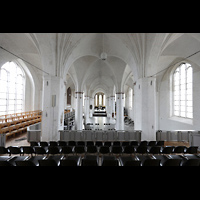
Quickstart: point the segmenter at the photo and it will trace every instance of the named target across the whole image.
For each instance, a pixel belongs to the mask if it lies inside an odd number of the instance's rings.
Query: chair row
[[[164,166],[200,166],[200,155],[186,154],[184,155],[158,155],[154,156],[146,155],[138,155],[134,157],[126,156],[122,156],[118,157],[114,156],[101,156],[103,157],[87,155],[83,157],[79,156],[63,156],[59,155],[49,156],[36,156],[32,157],[28,156],[0,156],[0,166],[139,166],[157,166],[155,167]]]
[[[22,155],[27,154],[35,154],[39,155],[50,154],[101,154],[151,154],[197,154],[197,148],[199,147],[192,146],[188,147],[184,146],[176,146],[178,147],[170,146],[165,147],[157,146],[130,146],[132,145],[126,146],[92,146],[90,145],[88,146],[77,145],[75,146],[23,146],[19,147],[15,146],[11,146],[6,148],[4,147],[0,147],[0,154],[18,154]]]
[[[116,141],[112,141],[114,142],[108,141],[104,141],[106,142],[100,141],[65,141],[52,141],[48,142],[44,141],[39,142],[31,141],[30,144],[32,146],[68,146],[66,145],[73,146],[79,145],[88,146],[123,146],[130,146],[128,145],[135,146],[164,146],[164,141],[122,141],[124,142]]]

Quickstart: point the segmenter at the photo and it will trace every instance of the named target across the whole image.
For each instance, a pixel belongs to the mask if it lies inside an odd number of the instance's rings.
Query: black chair
[[[142,166],[160,166],[160,161],[162,160],[158,159],[147,159],[143,162]]]
[[[7,148],[9,153],[9,155],[14,154],[20,154],[20,157],[22,153],[20,147],[15,146],[11,146]]]
[[[98,147],[103,146],[103,142],[101,141],[96,141],[95,143],[96,147],[97,145]]]
[[[8,154],[9,153],[7,148],[3,147],[5,146],[0,146],[0,154]]]
[[[169,154],[173,153],[174,146],[165,146],[167,147],[163,147],[162,152],[162,154]]]
[[[47,154],[47,150],[43,147],[39,146],[35,146],[34,148],[35,152],[35,154],[42,155]]]
[[[40,144],[41,147],[48,147],[49,146],[48,142],[44,141],[41,141]]]
[[[143,154],[144,154],[148,153],[147,148],[147,146],[138,146],[136,150],[136,153]]]
[[[119,166],[119,163],[117,159],[115,158],[117,157],[111,156],[102,156],[102,162],[101,166]]]
[[[39,146],[39,142],[34,141],[30,141],[30,146]]]
[[[111,142],[107,141],[105,143],[104,141],[104,146],[109,146],[110,147],[111,146]]]
[[[59,154],[60,152],[59,148],[56,146],[49,146],[47,152],[47,154]]]
[[[157,142],[155,141],[149,141],[148,144],[148,146],[156,146]]]
[[[58,166],[55,160],[51,159],[53,160],[50,159],[48,160],[39,160],[39,166]]]
[[[85,153],[85,146],[81,146],[83,145],[79,146],[75,146],[74,149],[74,153],[78,154],[82,154]]]
[[[15,161],[17,167],[18,166],[36,166],[34,163],[28,160],[24,160],[26,161]]]
[[[139,146],[139,142],[137,141],[131,141],[130,144],[132,146]]]
[[[104,154],[109,154],[110,153],[110,149],[109,146],[100,146],[99,149],[99,153]]]
[[[14,166],[7,161],[10,160],[11,157],[9,156],[0,156],[0,166],[6,166],[4,167],[9,166]]]
[[[89,153],[97,153],[98,151],[97,146],[96,146],[88,145],[90,146],[86,146],[86,152]]]
[[[123,143],[122,141],[122,146],[129,146],[130,144],[130,142],[124,141]]]
[[[135,148],[133,146],[129,145],[130,146],[124,146],[123,153],[126,154],[130,154],[135,153]]]
[[[67,146],[67,142],[65,141],[58,141],[58,146]]]
[[[113,144],[113,146],[120,146],[120,144],[121,146],[120,141],[114,141]]]
[[[94,142],[92,141],[87,141],[86,144],[86,146],[94,146]]]
[[[12,157],[8,156],[0,156],[0,166],[14,166],[7,161]]]
[[[74,160],[67,159],[65,160],[60,160],[60,165],[58,166],[78,166],[76,161]]]
[[[10,159],[12,157],[8,156],[0,156],[0,161],[6,161]]]
[[[54,141],[50,141],[49,144],[49,146],[58,146],[58,142]]]
[[[42,160],[46,158],[46,156],[33,156],[26,160],[27,161],[32,162],[33,166],[39,166],[39,160]],[[29,163],[28,164],[29,166]],[[26,165],[26,164],[25,163],[25,165]],[[31,165],[31,164],[30,163],[30,165]]]
[[[76,142],[74,141],[68,141],[68,145],[71,146],[76,146]]]
[[[0,166],[4,166],[8,167],[9,166],[13,166],[11,163],[5,160],[1,161],[0,162]]]
[[[63,157],[63,155],[51,155],[53,156],[48,156],[46,160],[54,160],[55,161],[57,166],[60,164],[60,161]]]
[[[182,163],[182,166],[199,166],[200,164],[200,159],[188,159],[190,160],[186,160],[186,161]]]
[[[164,141],[157,141],[156,145],[158,146],[162,146],[163,148],[164,144]]]
[[[60,165],[58,166],[80,166],[81,157],[79,156],[69,156],[60,160]]]
[[[30,157],[28,156],[15,156],[10,159],[6,161],[9,162],[12,166],[16,166],[16,162],[19,161],[23,161],[28,159]]]
[[[147,146],[148,144],[148,142],[144,140],[145,141],[141,141],[139,145],[140,146]]]
[[[114,154],[121,154],[122,152],[122,147],[120,146],[111,146],[111,153]]]
[[[149,153],[152,154],[160,154],[161,152],[161,147],[159,146],[151,146],[149,150]]]
[[[31,154],[31,157],[34,152],[35,154],[34,148],[31,146],[21,146],[20,149],[21,147],[21,151],[23,155],[26,154]]]
[[[78,146],[85,146],[85,142],[83,141],[77,141],[76,144]]]
[[[164,162],[163,162],[162,166],[180,166],[181,160],[182,159],[168,159]]]
[[[173,151],[173,153],[184,153],[186,148],[185,146],[176,146]]]
[[[198,150],[198,146],[191,146],[187,148],[185,153],[193,154],[197,154]]]
[[[119,161],[121,166],[140,166],[141,162],[142,161],[136,160],[135,161],[132,157],[126,156],[122,157],[119,157]]]
[[[71,146],[62,146],[61,149],[60,153],[63,154],[72,154],[73,152],[73,147]]]
[[[86,156],[82,159],[82,163],[81,166],[98,166],[98,156]]]

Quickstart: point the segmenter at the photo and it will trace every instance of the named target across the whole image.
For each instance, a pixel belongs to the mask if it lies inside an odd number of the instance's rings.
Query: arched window
[[[100,94],[99,97],[99,106],[102,106],[102,94]]]
[[[176,68],[173,74],[173,115],[175,116],[187,118],[193,118],[193,70],[190,64],[186,63],[182,63],[178,68]]]
[[[70,86],[67,90],[67,104],[70,105],[71,105],[71,90]]]
[[[129,108],[132,109],[132,105],[133,97],[133,89],[131,88],[129,88]]]
[[[95,96],[95,106],[98,106],[98,102],[97,97],[98,99],[97,93]]]
[[[23,70],[16,63],[12,62],[6,62],[0,69],[0,115],[10,114],[24,111],[25,83],[25,76]]]

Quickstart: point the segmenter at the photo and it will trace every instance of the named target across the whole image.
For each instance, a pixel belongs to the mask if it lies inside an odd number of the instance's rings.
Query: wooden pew
[[[0,116],[0,134],[6,134],[6,138],[7,138],[21,132],[27,129],[27,126],[29,126],[36,123],[41,122],[42,115],[42,111],[41,110],[38,110],[34,111],[30,111],[18,113],[11,114]]]

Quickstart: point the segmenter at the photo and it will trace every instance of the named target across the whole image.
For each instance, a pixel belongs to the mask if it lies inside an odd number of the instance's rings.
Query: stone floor
[[[27,132],[25,132],[21,134],[16,136],[16,137],[9,138],[6,142],[6,143],[5,147],[12,146],[29,146],[30,144],[27,140]]]
[[[30,144],[27,140],[27,132],[26,132],[22,134],[17,136],[18,137],[13,138],[15,137],[8,139],[10,140],[6,141],[6,147],[11,146],[29,146]],[[190,147],[189,142],[181,142],[169,141],[171,142],[166,142],[165,141],[164,146],[185,146],[189,147],[189,145]]]

